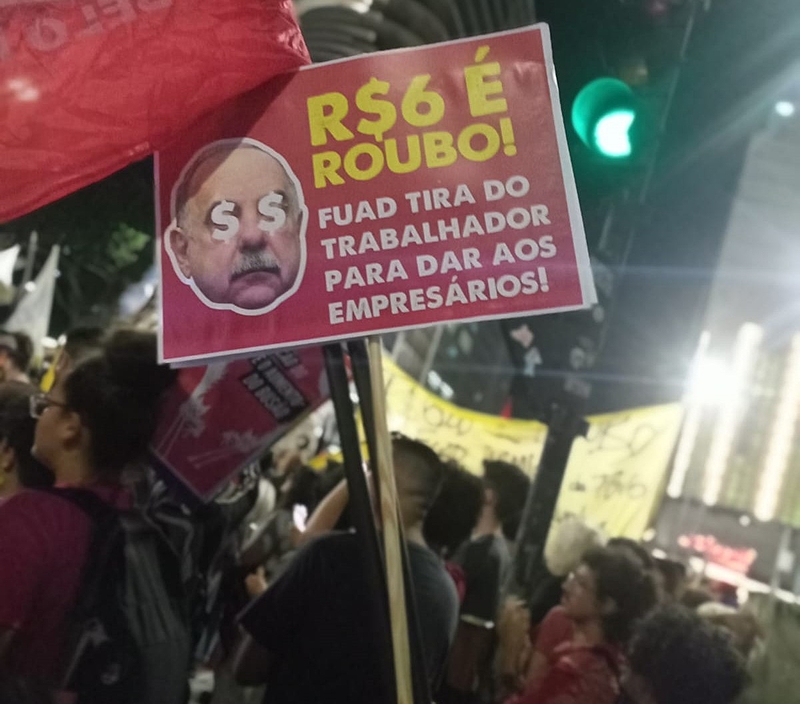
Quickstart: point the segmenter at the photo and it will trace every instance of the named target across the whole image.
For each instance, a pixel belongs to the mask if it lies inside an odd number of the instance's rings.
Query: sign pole
[[[403,566],[401,526],[399,520],[397,494],[394,473],[391,440],[388,430],[382,364],[382,343],[379,336],[371,336],[368,340],[369,363],[375,433],[376,469],[381,489],[381,514],[383,518],[383,542],[386,561],[386,569],[397,694],[399,704],[410,704],[414,701],[411,672],[411,659]]]
[[[343,454],[344,470],[348,485],[350,512],[360,544],[363,566],[372,597],[369,606],[373,613],[380,648],[384,655],[380,659],[381,667],[380,675],[389,692],[391,682],[395,681],[394,665],[392,659],[393,645],[388,636],[390,628],[394,623],[386,609],[387,597],[387,586],[383,569],[382,557],[361,457],[360,446],[341,343],[332,343],[324,347],[324,356]],[[398,698],[398,704],[408,704],[412,699]]]
[[[408,615],[407,623],[410,651],[411,677],[414,695],[414,701],[418,704],[429,704],[432,700],[423,649],[420,624],[418,618],[419,612],[414,595],[410,562],[403,534],[402,522],[398,522],[404,583],[407,588],[405,596]],[[361,413],[372,465],[375,471],[377,463],[373,458],[378,458],[377,443],[377,435],[382,432],[388,435],[388,428],[385,422],[381,427],[376,421],[374,407],[375,389],[372,384],[370,359],[367,347],[363,338],[348,342],[348,351],[351,357],[353,376],[359,393]],[[380,506],[382,496],[381,481],[374,481],[376,500]],[[377,396],[385,402],[385,386],[378,388]],[[381,474],[379,469],[375,473],[376,479]],[[391,512],[397,516],[397,507]]]

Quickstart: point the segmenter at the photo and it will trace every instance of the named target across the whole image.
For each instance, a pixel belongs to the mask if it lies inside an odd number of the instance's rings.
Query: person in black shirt
[[[307,544],[270,588],[244,611],[239,622],[247,634],[236,658],[235,671],[240,684],[266,684],[264,704],[317,704],[378,704],[391,699],[392,682],[381,681],[379,634],[368,603],[374,587],[367,583],[357,537],[352,533],[332,533]],[[406,438],[394,438],[393,451],[401,519],[404,526],[427,673],[432,687],[440,681],[457,622],[458,606],[455,586],[438,557],[426,547],[422,534],[423,521],[441,485],[443,469],[438,456],[429,447]]]
[[[463,569],[466,581],[466,594],[461,607],[460,620],[448,670],[446,685],[440,693],[439,700],[447,703],[479,701],[478,692],[489,678],[491,653],[495,636],[494,630],[502,591],[511,567],[511,554],[509,543],[515,539],[528,493],[529,479],[519,467],[501,461],[484,461],[484,506],[472,539],[458,550],[453,560]]]

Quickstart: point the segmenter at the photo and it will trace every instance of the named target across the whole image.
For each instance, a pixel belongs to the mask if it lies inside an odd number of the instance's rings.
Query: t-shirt
[[[496,621],[502,589],[511,566],[511,556],[504,537],[493,535],[485,535],[469,541],[460,548],[454,557],[454,561],[462,567],[466,580],[466,594],[461,608],[462,620],[476,622],[476,625],[487,625]]]
[[[589,647],[570,642],[564,642],[559,645],[548,658],[548,670],[541,682],[530,691],[511,700],[506,704],[615,704],[620,694],[620,672],[624,665],[624,658],[619,650],[611,646],[599,646]]]
[[[0,506],[0,627],[16,631],[8,653],[7,668],[14,675],[52,680],[60,673],[70,611],[75,603],[91,537],[91,521],[82,511],[67,500],[45,492],[26,490],[11,497]],[[99,487],[92,489],[105,500],[116,505],[124,506],[127,499],[118,499],[119,489]]]
[[[285,571],[262,596],[247,608],[241,617],[241,624],[257,643],[268,650],[274,658],[264,697],[265,704],[325,703],[370,704],[385,701],[390,697],[379,677],[381,650],[376,646],[377,632],[367,601],[375,595],[365,576],[358,537],[351,533],[334,533],[314,541],[300,551]],[[429,549],[409,543],[408,551],[426,666],[432,684],[440,677],[453,637],[457,620],[458,602],[454,584],[441,562]]]

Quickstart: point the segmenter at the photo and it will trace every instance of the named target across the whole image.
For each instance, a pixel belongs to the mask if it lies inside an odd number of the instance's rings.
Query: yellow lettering
[[[420,75],[413,78],[404,96],[401,106],[402,115],[408,124],[417,127],[424,127],[436,124],[443,118],[445,111],[445,105],[442,97],[438,92],[426,90],[431,75]],[[427,106],[424,112],[419,110],[422,105]]]
[[[496,129],[490,125],[482,123],[478,123],[465,127],[458,136],[458,150],[466,159],[476,162],[481,162],[486,161],[496,155],[499,149],[501,141],[498,133]],[[472,144],[473,136],[482,135],[486,140],[486,146],[481,149],[475,149]]]
[[[411,135],[406,138],[408,153],[408,159],[404,163],[399,160],[397,141],[396,139],[387,139],[385,143],[386,157],[386,162],[390,171],[397,174],[413,172],[419,168],[421,164],[421,154],[420,141],[418,135]]]
[[[327,144],[327,132],[337,141],[344,141],[354,138],[353,133],[341,123],[348,113],[349,107],[347,99],[342,93],[332,92],[321,95],[309,97],[306,102],[312,146],[319,146]]]
[[[426,161],[426,165],[430,168],[445,167],[453,164],[457,160],[458,154],[456,150],[453,146],[453,138],[451,134],[447,132],[431,132],[423,134],[423,142]]]
[[[498,76],[501,71],[500,65],[497,61],[485,64],[480,63],[486,56],[489,50],[489,46],[479,47],[475,58],[477,63],[464,69],[465,80],[471,115],[477,117],[507,111],[508,107],[505,98],[489,98],[489,96],[500,94],[504,91],[502,83],[499,79],[486,80],[493,76]]]
[[[347,174],[355,180],[360,181],[370,180],[379,174],[383,168],[384,164],[384,156],[382,151],[376,144],[369,143],[355,145],[347,152],[344,159],[344,167]],[[358,158],[363,155],[369,156],[370,164],[367,168],[360,168],[357,163]]]
[[[324,188],[329,183],[332,185],[340,185],[344,184],[344,179],[339,175],[338,171],[341,167],[342,161],[338,153],[331,151],[312,154],[313,169],[316,189]]]

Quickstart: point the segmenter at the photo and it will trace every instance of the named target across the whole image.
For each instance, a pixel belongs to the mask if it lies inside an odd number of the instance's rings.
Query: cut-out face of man
[[[197,158],[184,174],[175,191],[173,221],[166,234],[168,248],[175,267],[184,282],[191,285],[200,298],[211,307],[237,309],[247,312],[267,309],[292,290],[302,273],[305,255],[304,229],[305,215],[295,184],[282,164],[269,152],[249,143],[223,144],[209,148]]]

